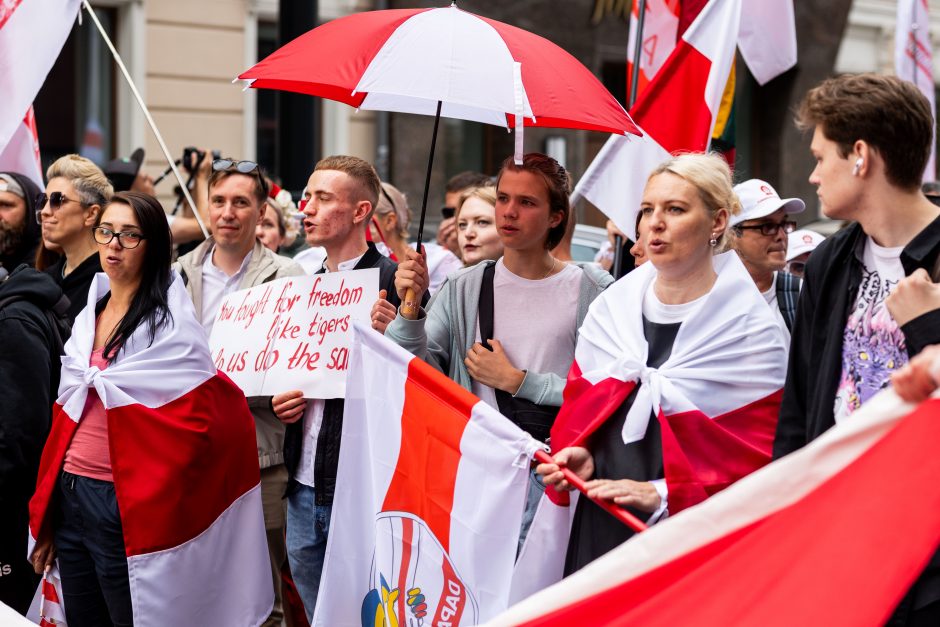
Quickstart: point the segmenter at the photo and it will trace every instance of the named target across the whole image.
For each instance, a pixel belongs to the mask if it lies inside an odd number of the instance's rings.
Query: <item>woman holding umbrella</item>
[[[641,206],[642,249],[649,261],[630,273],[593,303],[579,334],[578,346],[564,405],[552,431],[554,461],[537,467],[546,484],[565,491],[571,489],[560,469],[566,467],[588,483],[588,496],[626,507],[650,524],[700,501],[769,461],[786,365],[786,354],[772,315],[734,253],[719,254],[723,249],[729,217],[740,210],[726,162],[718,155],[686,154],[659,165],[648,178]],[[629,538],[634,532],[586,498],[578,501],[568,546],[565,573],[572,573]]]

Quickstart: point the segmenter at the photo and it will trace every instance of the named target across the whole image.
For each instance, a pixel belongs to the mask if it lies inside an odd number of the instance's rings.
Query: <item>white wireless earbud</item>
[[[864,162],[863,158],[859,157],[856,161],[853,168],[852,174],[856,176],[859,174],[860,170],[864,163]]]

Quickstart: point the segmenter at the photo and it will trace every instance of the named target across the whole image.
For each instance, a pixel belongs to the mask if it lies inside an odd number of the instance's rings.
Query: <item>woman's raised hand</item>
[[[561,468],[566,467],[581,479],[586,481],[594,475],[594,466],[593,457],[587,449],[582,447],[566,447],[557,452],[554,456],[554,463],[544,463],[537,466],[536,470],[542,477],[545,484],[554,486],[558,489],[569,491],[573,488],[565,478]]]

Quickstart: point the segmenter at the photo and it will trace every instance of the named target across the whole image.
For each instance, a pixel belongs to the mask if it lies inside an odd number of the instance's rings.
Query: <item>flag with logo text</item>
[[[336,494],[314,624],[334,626],[388,625],[477,625],[507,608],[509,592],[529,478],[529,460],[540,444],[496,411],[421,360],[357,322],[350,360]]]

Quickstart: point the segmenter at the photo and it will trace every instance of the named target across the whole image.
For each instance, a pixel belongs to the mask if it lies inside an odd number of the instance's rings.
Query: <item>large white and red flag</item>
[[[625,233],[633,239],[637,212],[648,175],[656,166],[678,152],[704,151],[709,146],[738,45],[752,73],[764,83],[792,66],[796,60],[796,44],[792,0],[776,0],[764,3],[744,3],[740,0],[711,0],[686,30],[665,62],[631,109],[630,115],[643,132],[643,137],[611,136],[577,184],[571,199],[584,197],[600,209]],[[780,46],[773,53],[760,48],[761,39],[769,37]]]
[[[735,252],[728,252],[713,258],[718,280],[682,324],[669,357],[659,368],[648,367],[641,308],[626,305],[641,302],[658,274],[652,263],[641,266],[610,287],[593,302],[580,330],[575,358],[564,393],[564,403],[551,432],[552,450],[583,445],[639,385],[621,434],[624,444],[644,439],[652,415],[658,418],[669,516],[701,502],[770,461],[786,367],[786,346],[771,312]],[[567,545],[569,511],[566,494],[549,489],[539,508],[519,560],[519,567],[514,583],[513,599],[518,600],[560,578],[565,552],[539,550],[547,544]]]
[[[561,582],[513,607],[489,625],[675,625],[783,627],[793,625],[826,625],[832,627],[884,624],[940,543],[940,463],[934,444],[940,439],[940,399],[929,400],[916,408],[901,402],[890,389],[865,404],[859,411],[802,449],[763,468],[701,504],[650,528]],[[900,509],[885,503],[887,493],[892,503],[904,503]]]
[[[641,93],[663,65],[675,46],[678,35],[680,0],[648,0],[645,7],[637,89],[637,94]],[[634,55],[639,22],[638,17],[639,3],[633,2],[630,19],[630,31],[627,49],[628,55],[627,71],[628,81],[628,99],[633,73]]]
[[[44,187],[37,130],[33,108],[30,106],[24,118],[13,134],[6,146],[0,153],[0,171],[18,173],[28,177],[43,191]]]
[[[899,0],[897,4],[897,17],[895,41],[895,72],[899,78],[912,82],[930,102],[932,113],[936,110],[935,86],[933,69],[928,0]],[[923,176],[923,181],[932,181],[936,179],[936,153],[935,142],[931,142],[930,157]]]
[[[0,0],[0,94],[4,94],[0,101],[0,153],[5,148],[33,102],[68,37],[81,5],[81,0]]]
[[[262,509],[254,423],[243,393],[213,365],[203,330],[178,274],[167,293],[172,321],[155,331],[152,342],[148,328],[137,329],[114,361],[104,371],[89,365],[95,327],[95,305],[110,289],[106,275],[98,273],[91,284],[88,306],[77,317],[62,360],[63,368],[52,428],[41,459],[37,488],[30,505],[30,552],[37,537],[47,537],[54,525],[53,496],[67,450],[81,418],[90,387],[94,388],[106,411],[114,486],[122,523],[135,625],[161,627],[169,625],[259,625],[267,618],[274,603]]]
[[[529,479],[529,460],[541,444],[476,397],[421,360],[357,322],[348,372],[342,442],[337,481],[343,488],[337,491],[314,624],[334,626],[393,625],[476,625],[508,608],[510,585]]]

